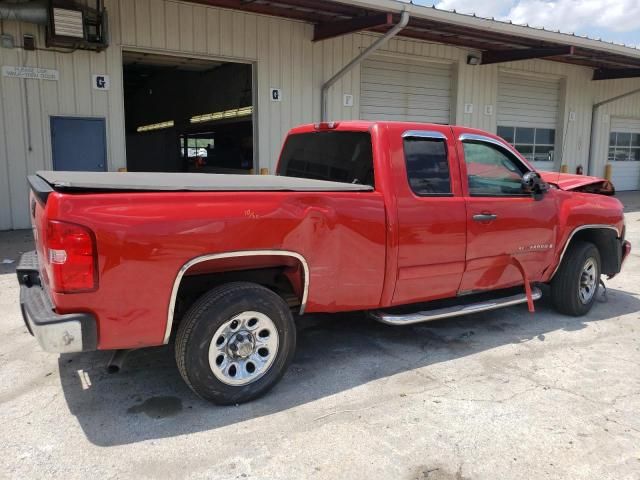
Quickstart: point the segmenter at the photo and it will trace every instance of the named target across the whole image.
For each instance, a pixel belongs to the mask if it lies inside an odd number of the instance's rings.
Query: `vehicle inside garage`
[[[250,64],[211,61],[192,58],[134,52],[123,52],[123,69],[127,162],[127,171],[234,173],[250,173],[253,168],[253,103],[252,68]]]

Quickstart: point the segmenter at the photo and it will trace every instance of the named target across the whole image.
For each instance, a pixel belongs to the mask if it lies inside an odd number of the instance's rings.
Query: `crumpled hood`
[[[579,191],[589,193],[594,193],[606,195],[615,195],[615,189],[612,183],[608,180],[602,178],[582,175],[553,172],[539,172],[543,180],[548,183],[552,184],[565,191]]]

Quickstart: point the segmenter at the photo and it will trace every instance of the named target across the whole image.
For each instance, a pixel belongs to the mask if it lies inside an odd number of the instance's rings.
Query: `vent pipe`
[[[48,21],[48,15],[47,0],[0,0],[0,20],[16,21],[41,25],[46,25]]]

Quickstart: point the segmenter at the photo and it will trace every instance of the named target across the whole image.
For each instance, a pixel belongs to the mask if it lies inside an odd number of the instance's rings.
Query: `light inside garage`
[[[207,173],[248,173],[254,168],[252,65],[136,52],[123,52],[127,162],[127,170],[134,171],[200,172]]]
[[[161,129],[174,127],[175,123],[175,122],[171,120],[171,121],[162,122],[148,125],[139,126],[136,130],[138,132],[142,132]]]

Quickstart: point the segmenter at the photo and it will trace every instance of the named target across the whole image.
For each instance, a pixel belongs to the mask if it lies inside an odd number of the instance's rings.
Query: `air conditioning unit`
[[[108,30],[107,13],[103,4],[103,0],[96,0],[95,8],[67,0],[52,0],[49,9],[49,21],[47,29],[46,42],[47,47],[57,47],[75,49],[84,49],[100,51],[108,47]]]

